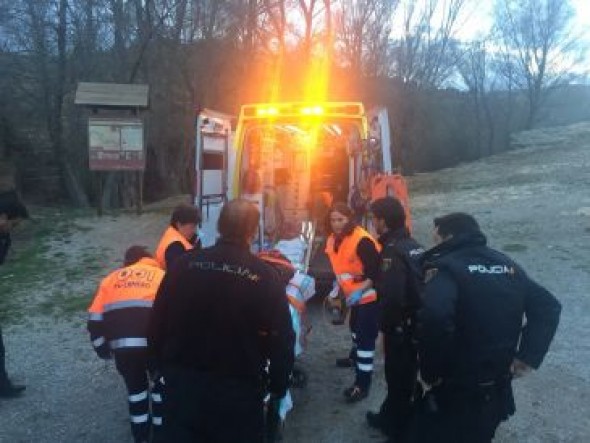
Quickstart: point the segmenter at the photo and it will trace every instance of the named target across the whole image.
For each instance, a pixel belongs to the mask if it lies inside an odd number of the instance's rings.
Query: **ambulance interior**
[[[256,199],[258,195],[263,208],[263,228],[265,239],[273,243],[280,239],[297,236],[302,222],[313,221],[317,227],[317,233],[321,234],[327,211],[332,202],[348,200],[351,185],[355,180],[354,158],[349,154],[360,144],[361,136],[358,125],[349,121],[324,121],[312,123],[256,123],[245,129],[240,167],[240,193],[242,197]]]

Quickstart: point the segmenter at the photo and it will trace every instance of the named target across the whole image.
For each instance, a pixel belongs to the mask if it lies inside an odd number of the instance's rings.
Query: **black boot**
[[[0,398],[12,398],[20,396],[27,386],[21,385],[15,385],[7,378],[0,382]]]
[[[378,412],[368,411],[366,414],[366,420],[368,425],[372,428],[377,429],[383,431],[384,428],[383,419],[382,415]]]

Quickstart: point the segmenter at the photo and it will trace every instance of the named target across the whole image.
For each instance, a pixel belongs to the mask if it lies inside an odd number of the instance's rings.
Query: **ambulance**
[[[285,102],[279,103],[259,103],[243,105],[237,121],[228,115],[205,109],[197,116],[194,194],[194,202],[203,212],[203,242],[205,246],[215,242],[217,217],[224,202],[236,198],[248,199],[258,206],[261,214],[256,250],[279,249],[298,267],[320,280],[329,280],[333,278],[324,250],[326,235],[325,223],[328,209],[332,203],[340,201],[348,203],[358,215],[358,222],[367,225],[366,210],[369,202],[385,195],[395,195],[404,203],[409,214],[406,185],[401,175],[394,173],[391,155],[391,138],[387,111],[384,107],[367,110],[361,102],[323,102],[319,103]]]

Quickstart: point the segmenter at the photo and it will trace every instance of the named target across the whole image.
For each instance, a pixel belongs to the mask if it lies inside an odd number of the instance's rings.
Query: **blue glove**
[[[347,297],[346,298],[346,305],[349,307],[353,305],[356,305],[360,300],[362,296],[364,291],[362,290],[356,290]]]

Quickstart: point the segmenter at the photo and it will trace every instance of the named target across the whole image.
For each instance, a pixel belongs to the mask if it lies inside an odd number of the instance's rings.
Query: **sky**
[[[460,35],[467,37],[471,37],[486,33],[491,26],[492,22],[493,1],[480,1],[468,15]],[[570,0],[575,11],[574,23],[579,31],[585,30],[590,33],[590,4],[590,0]],[[590,34],[585,38],[590,42]]]
[[[489,31],[492,25],[493,19],[492,17],[494,1],[488,0],[484,0],[479,2],[473,2],[472,11],[467,10],[460,27],[458,28],[457,37],[463,40],[470,40],[485,36]],[[586,59],[576,70],[580,73],[590,73],[590,0],[570,0],[574,10],[574,33],[579,34],[584,34],[584,39],[587,50]]]

